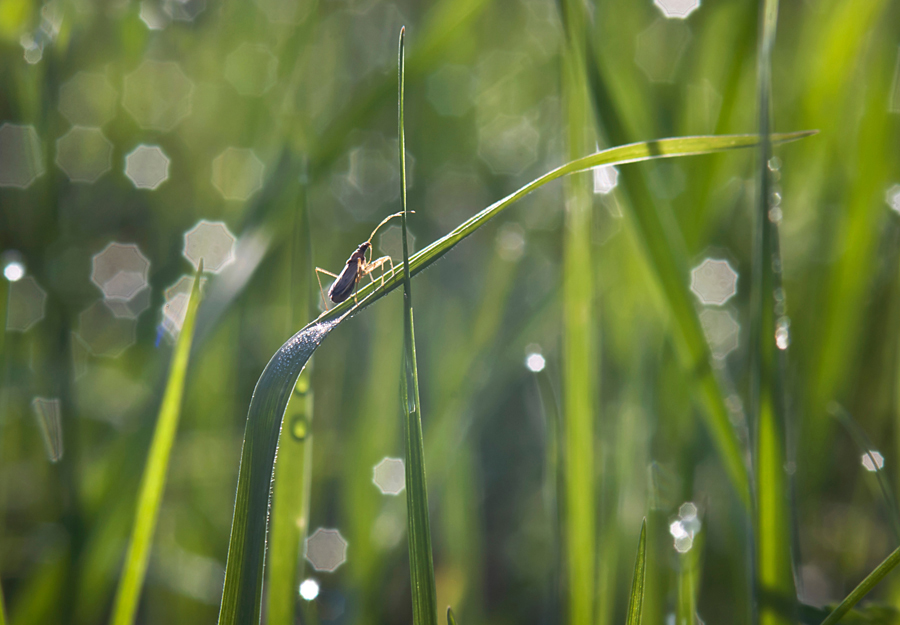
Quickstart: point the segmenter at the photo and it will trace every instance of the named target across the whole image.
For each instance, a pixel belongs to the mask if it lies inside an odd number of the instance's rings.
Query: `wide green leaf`
[[[326,312],[291,337],[272,357],[257,382],[247,416],[219,621],[220,625],[259,622],[268,510],[269,490],[283,415],[294,386],[306,363],[329,333],[343,321],[401,286],[403,271],[387,272],[384,285],[373,283],[359,289],[359,302],[349,299]],[[619,165],[655,159],[704,154],[719,151],[757,146],[757,135],[725,135],[674,138],[636,143],[604,150],[558,167],[481,211],[444,236],[410,257],[408,269],[410,277],[417,275],[493,218],[520,199],[550,182],[566,175],[604,165]],[[814,134],[808,131],[773,136],[773,141],[792,141]]]

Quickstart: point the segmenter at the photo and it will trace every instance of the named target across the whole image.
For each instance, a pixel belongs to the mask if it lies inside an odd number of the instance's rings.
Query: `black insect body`
[[[316,267],[316,274],[323,300],[327,303],[319,274],[325,274],[336,279],[327,291],[328,298],[335,304],[343,302],[353,295],[355,301],[358,284],[363,276],[368,275],[372,282],[376,282],[372,272],[382,267],[381,280],[383,286],[385,275],[383,265],[388,264],[392,273],[394,268],[390,256],[384,256],[371,261],[372,240],[379,229],[389,221],[394,218],[402,215],[402,213],[395,213],[384,219],[372,232],[368,240],[359,245],[346,262],[342,271],[337,275],[326,270]]]

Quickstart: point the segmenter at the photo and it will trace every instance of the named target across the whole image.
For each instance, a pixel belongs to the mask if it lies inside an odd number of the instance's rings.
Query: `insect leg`
[[[315,271],[322,299],[327,310],[329,309],[328,304],[328,298],[326,298],[322,285],[320,275],[325,274],[334,278],[338,277],[337,275],[327,270],[316,267]]]
[[[394,269],[391,257],[389,256],[384,256],[373,261],[367,264],[363,271],[369,275],[371,281],[374,283],[375,279],[372,274],[374,270],[380,267],[382,268],[381,279],[381,286],[384,286],[385,272],[382,266],[386,263],[390,265],[390,269],[392,273]]]

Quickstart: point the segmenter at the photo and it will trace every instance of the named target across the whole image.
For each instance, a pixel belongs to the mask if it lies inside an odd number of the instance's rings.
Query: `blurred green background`
[[[406,118],[411,232],[418,250],[478,211],[546,171],[613,141],[603,125],[614,107],[628,142],[683,135],[756,132],[757,3],[741,0],[589,1],[576,25],[550,0],[395,2],[376,0],[1,0],[0,13],[0,290],[5,330],[0,336],[0,578],[10,623],[107,623],[133,520],[135,499],[194,269],[202,256],[208,272],[179,426],[137,623],[209,623],[218,613],[246,413],[257,378],[277,348],[310,319],[297,294],[315,286],[312,273],[296,271],[298,254],[335,273],[383,217],[399,209],[396,95],[396,37],[407,26]],[[641,519],[649,517],[648,585],[643,623],[673,623],[689,595],[704,623],[748,623],[753,621],[752,522],[705,426],[694,373],[682,363],[671,306],[616,170],[578,174],[588,198],[588,263],[564,266],[568,197],[559,183],[531,194],[415,280],[418,349],[438,602],[453,605],[461,625],[564,622],[569,609],[560,487],[568,370],[562,284],[575,276],[589,301],[593,468],[587,477],[595,525],[590,599],[596,623],[623,622]],[[883,0],[783,3],[773,59],[773,130],[820,129],[818,136],[775,149],[785,298],[776,342],[787,356],[783,372],[794,580],[802,603],[818,607],[837,602],[898,543],[896,503],[879,489],[872,462],[882,463],[889,493],[899,487],[900,191],[900,4]],[[299,623],[410,623],[411,619],[404,497],[384,493],[372,476],[383,458],[403,458],[399,387],[402,338],[400,295],[394,293],[337,329],[318,353],[312,373],[314,443],[308,529],[336,529],[347,544],[344,562],[326,572],[311,552],[301,578],[316,581],[296,603]],[[747,403],[750,279],[756,155],[749,151],[623,166],[641,171],[669,234],[691,265],[678,276],[703,328],[733,429],[749,460]],[[610,100],[585,102],[598,116],[573,133],[565,77],[567,35],[585,33]],[[375,254],[400,257],[400,230],[394,225],[375,237]],[[842,411],[880,454],[862,462],[862,448],[834,416]],[[900,583],[889,577],[875,597],[884,606],[900,606]]]

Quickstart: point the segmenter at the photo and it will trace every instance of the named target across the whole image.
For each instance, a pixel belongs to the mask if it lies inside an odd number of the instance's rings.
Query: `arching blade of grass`
[[[792,612],[796,605],[796,590],[794,586],[791,550],[791,515],[788,478],[786,470],[785,408],[783,382],[785,376],[784,355],[786,335],[777,340],[776,327],[785,323],[783,293],[781,289],[781,260],[778,228],[780,208],[774,188],[770,163],[772,152],[769,136],[770,130],[771,56],[774,45],[778,13],[778,0],[763,0],[760,4],[760,33],[757,70],[757,87],[759,131],[762,142],[759,150],[757,195],[753,219],[754,226],[751,283],[750,342],[750,415],[754,446],[753,455],[755,498],[755,557],[756,588],[762,591],[758,603],[760,625],[786,625],[794,621]],[[787,610],[779,608],[766,598],[775,596]]]
[[[402,383],[402,403],[406,415],[405,428],[405,466],[407,513],[407,528],[414,625],[437,625],[436,589],[433,563],[425,469],[424,448],[416,355],[407,224],[404,112],[404,56],[405,28],[401,28],[399,44],[399,149],[402,213],[403,287],[404,323],[404,349]]]
[[[448,606],[447,611],[447,621],[448,625],[457,625],[457,622],[454,614],[451,607]]]
[[[900,563],[900,547],[894,551],[847,596],[822,622],[821,625],[833,625],[838,622],[864,597],[892,570]]]
[[[169,460],[181,412],[181,407],[200,297],[200,287],[203,265],[202,259],[195,276],[183,323],[174,351],[165,390],[138,495],[133,527],[123,571],[115,598],[112,620],[112,625],[131,625],[134,620],[146,571],[164,489]]]
[[[288,404],[283,422],[286,435],[280,437],[274,476],[270,551],[272,555],[268,569],[268,624],[273,625],[294,625],[299,581],[303,573],[302,545],[308,530],[308,518],[312,465],[312,437],[311,428],[313,401],[311,382],[311,367],[306,367],[300,375]],[[305,188],[298,189],[298,214],[295,218],[294,235],[291,252],[290,297],[291,321],[296,324],[308,317],[313,309],[314,293],[311,282],[314,269],[308,210],[305,200]]]
[[[643,602],[644,589],[646,569],[646,519],[643,520],[642,525],[637,553],[635,563],[631,590],[627,615],[626,625],[640,625]]]
[[[289,397],[304,366],[327,335],[345,319],[373,303],[400,286],[403,272],[395,271],[386,274],[384,287],[378,282],[360,288],[358,304],[351,299],[336,306],[305,327],[288,340],[270,360],[257,383],[248,412],[243,445],[222,601],[219,618],[220,625],[258,623],[262,588],[269,491],[281,422]],[[607,164],[615,165],[660,158],[692,155],[756,146],[756,135],[729,135],[665,139],[616,147],[568,163],[546,174],[483,210],[444,236],[410,257],[408,269],[411,277],[417,275],[490,220],[524,196],[550,182],[568,174]],[[798,132],[773,136],[774,141],[790,141],[809,136],[813,132]]]

